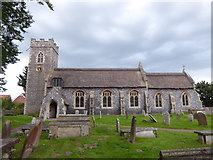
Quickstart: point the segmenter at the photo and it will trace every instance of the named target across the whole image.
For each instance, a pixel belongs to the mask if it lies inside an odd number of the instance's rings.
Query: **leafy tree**
[[[11,97],[6,97],[8,98],[0,98],[0,100],[2,104],[3,110],[11,110],[12,109],[14,105],[11,99]]]
[[[195,84],[196,90],[199,93],[201,101],[203,102],[203,106],[204,105],[207,107],[213,107],[212,104],[213,106],[213,84],[207,83],[209,82],[202,81],[200,82],[199,82]]]
[[[28,68],[26,65],[23,71],[23,74],[19,74],[19,76],[17,76],[18,80],[18,84],[17,82],[18,86],[21,86],[23,89],[25,93],[26,91],[26,86],[27,76]]]
[[[13,1],[15,2],[4,2],[0,3],[0,15],[1,29],[0,44],[1,50],[0,59],[2,60],[0,66],[1,64],[1,68],[0,72],[1,74],[5,74],[5,68],[6,70],[8,64],[13,64],[17,62],[18,60],[17,56],[21,53],[18,49],[18,45],[14,43],[20,40],[20,42],[24,40],[23,34],[26,33],[26,29],[30,27],[31,23],[33,23],[34,22],[32,16],[26,8],[26,3],[22,1],[23,2],[17,2]],[[47,0],[41,0],[37,2],[42,5],[46,3],[48,7],[52,10],[53,10],[53,5]],[[0,91],[4,91],[6,90],[3,86],[4,84],[5,86],[6,82],[4,78],[0,78]]]

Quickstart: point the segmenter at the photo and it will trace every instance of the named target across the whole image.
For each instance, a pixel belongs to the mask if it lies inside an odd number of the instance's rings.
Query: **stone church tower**
[[[58,49],[59,47],[55,44],[53,39],[48,39],[50,40],[46,41],[43,39],[37,40],[32,38],[31,41],[30,48],[30,52],[28,70],[27,82],[26,91],[26,100],[24,110],[24,114],[39,112],[42,102],[43,99],[46,94],[46,87],[48,75],[55,69],[53,68],[57,68],[58,62]]]

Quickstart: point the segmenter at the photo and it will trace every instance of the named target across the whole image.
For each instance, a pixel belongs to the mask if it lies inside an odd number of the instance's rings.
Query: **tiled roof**
[[[23,94],[19,95],[13,102],[18,103],[25,103],[25,95]]]
[[[9,95],[0,95],[0,98],[11,98],[11,96]]]

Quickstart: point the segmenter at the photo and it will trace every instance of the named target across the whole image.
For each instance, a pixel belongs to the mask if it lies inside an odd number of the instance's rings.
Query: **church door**
[[[49,117],[50,118],[56,118],[57,112],[57,103],[54,101],[53,100],[50,104]]]

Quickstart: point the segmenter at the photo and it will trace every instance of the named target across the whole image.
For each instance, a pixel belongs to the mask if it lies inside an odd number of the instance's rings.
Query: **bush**
[[[14,103],[14,105],[12,109],[12,111],[13,111],[15,115],[22,115],[24,112],[24,103]]]

